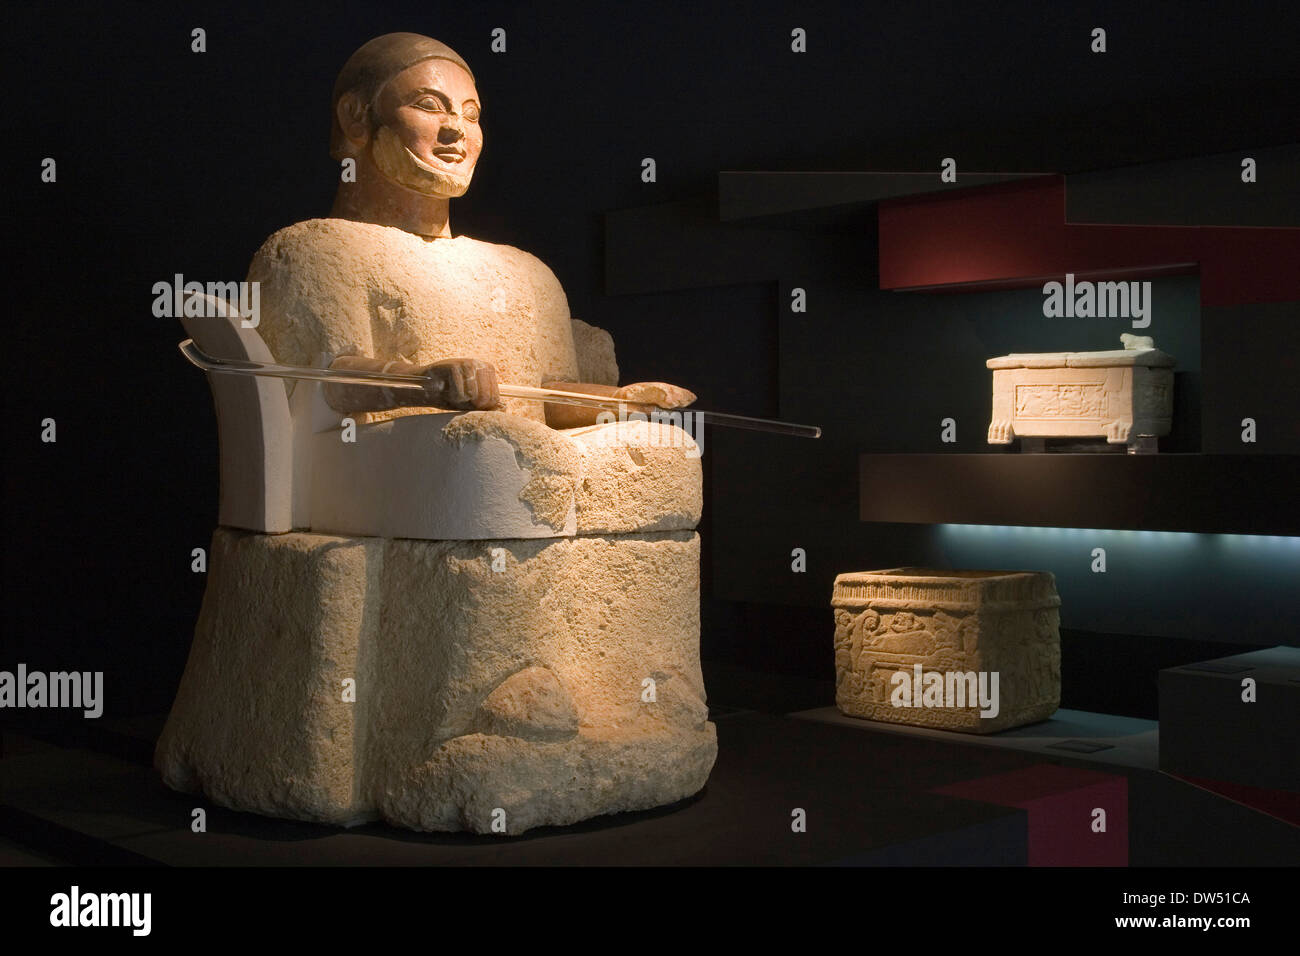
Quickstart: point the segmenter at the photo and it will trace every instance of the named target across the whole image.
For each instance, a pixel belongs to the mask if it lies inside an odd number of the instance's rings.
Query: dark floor
[[[85,864],[244,865],[256,864],[511,865],[572,864],[667,865],[757,864],[970,865],[1089,864],[1085,819],[1080,830],[1079,802],[1111,805],[1111,849],[1133,866],[1248,866],[1293,864],[1300,856],[1300,829],[1152,768],[1147,743],[1155,729],[1146,723],[1063,711],[1055,723],[1008,734],[1003,741],[837,720],[822,709],[832,696],[823,682],[754,674],[716,665],[707,669],[719,741],[719,758],[704,792],[673,807],[602,818],[569,828],[544,828],[511,838],[450,834],[416,834],[378,824],[344,830],[229,811],[165,789],[149,764],[161,716],[79,724],[78,738],[52,731],[3,735],[0,754],[0,865]],[[207,833],[190,832],[191,809],[207,809]],[[1055,742],[1083,739],[1106,749],[1050,749]],[[802,833],[790,825],[799,809],[808,823]],[[1104,752],[1126,748],[1127,758]]]

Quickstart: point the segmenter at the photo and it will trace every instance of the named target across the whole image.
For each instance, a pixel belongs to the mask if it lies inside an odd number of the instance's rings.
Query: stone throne
[[[355,443],[342,442],[339,416],[324,404],[315,383],[210,374],[221,445],[221,499],[210,554],[210,573],[189,660],[155,760],[167,784],[235,809],[344,825],[379,819],[415,829],[489,831],[500,807],[507,832],[673,802],[702,788],[717,752],[698,662],[698,522],[701,506],[700,466],[687,433],[662,422],[618,422],[564,431],[507,412],[425,413],[357,425]],[[185,331],[208,354],[258,361],[278,360],[255,330],[239,328],[239,319],[187,318]],[[587,326],[579,340],[610,345]],[[609,349],[594,356],[611,368]]]
[[[154,760],[167,785],[234,809],[347,826],[377,819],[417,830],[507,832],[672,803],[702,789],[717,753],[699,665],[699,448],[681,428],[661,422],[621,421],[569,429],[550,428],[539,403],[506,402],[503,411],[448,412],[407,408],[345,416],[329,407],[320,383],[209,373],[219,428],[221,489],[207,585],[188,662]],[[430,239],[390,226],[332,218],[301,222],[273,235],[253,260],[248,279],[260,283],[261,319],[253,329],[234,315],[182,319],[200,349],[223,358],[326,367],[340,354],[428,362],[456,354],[490,354],[505,381],[534,385],[545,378],[616,385],[618,373],[611,336],[570,316],[563,291],[545,264],[518,249],[462,237]],[[414,264],[379,271],[374,262]]]

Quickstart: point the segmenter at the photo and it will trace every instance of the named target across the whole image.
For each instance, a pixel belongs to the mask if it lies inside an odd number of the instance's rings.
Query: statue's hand
[[[625,401],[632,405],[655,406],[668,409],[683,408],[692,404],[698,398],[693,392],[681,387],[661,382],[640,382],[619,387],[614,396]]]
[[[604,384],[545,381],[543,387],[563,391],[582,393],[618,402],[626,412],[636,412],[649,416],[655,407],[667,409],[682,408],[695,401],[696,395],[684,388],[661,382],[634,383],[620,387]],[[545,405],[546,422],[553,428],[565,429],[589,426],[597,423],[602,413],[600,408],[582,407],[551,402]]]
[[[483,410],[497,408],[500,403],[497,373],[491,363],[471,358],[442,360],[421,368],[419,373],[427,378],[426,391],[429,398],[428,404],[440,408],[460,410]]]

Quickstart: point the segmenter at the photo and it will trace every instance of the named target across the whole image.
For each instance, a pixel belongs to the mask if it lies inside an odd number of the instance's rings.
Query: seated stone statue
[[[518,249],[450,235],[448,201],[465,193],[483,144],[478,93],[467,64],[447,46],[424,36],[392,33],[366,43],[347,61],[334,88],[331,151],[344,170],[331,218],[304,221],[274,233],[255,255],[248,277],[261,285],[261,316],[256,331],[186,324],[197,343],[218,355],[226,345],[285,364],[411,372],[427,380],[423,393],[355,385],[212,381],[222,432],[222,509],[193,650],[155,760],[168,784],[238,809],[345,825],[377,819],[417,829],[510,832],[677,801],[702,788],[717,752],[698,660],[700,468],[689,435],[660,421],[597,423],[595,409],[499,399],[498,382],[557,387],[668,407],[688,406],[695,396],[665,382],[619,386],[611,336],[570,317],[563,289],[542,261]]]

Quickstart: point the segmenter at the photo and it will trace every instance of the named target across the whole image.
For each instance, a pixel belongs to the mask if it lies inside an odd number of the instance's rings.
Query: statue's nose
[[[464,132],[461,125],[461,118],[457,115],[453,115],[440,127],[438,135],[438,139],[441,144],[453,144],[464,138]]]

